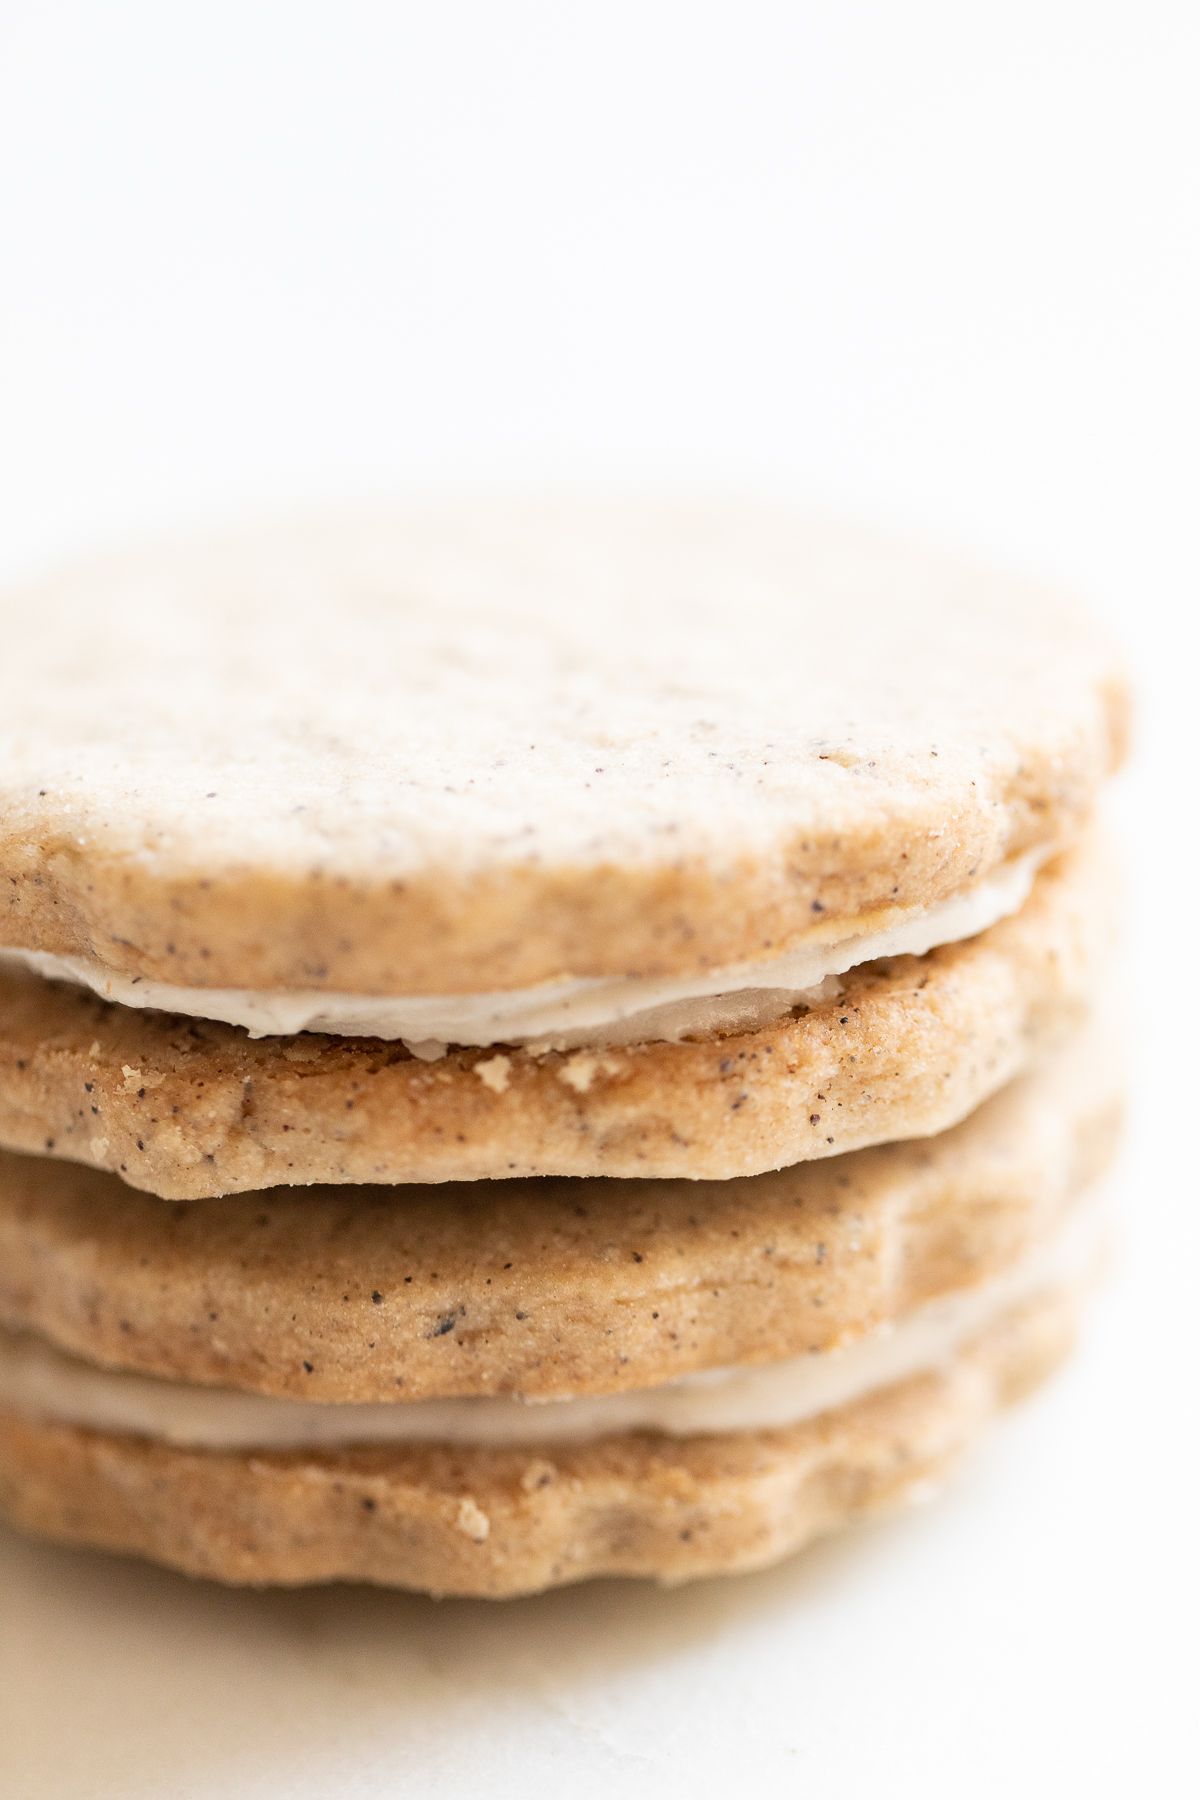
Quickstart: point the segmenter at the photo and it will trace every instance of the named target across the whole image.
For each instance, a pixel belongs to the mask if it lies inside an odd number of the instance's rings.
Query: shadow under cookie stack
[[[991,1416],[1057,1363],[1094,1274],[1103,1226],[1093,1195],[1114,1143],[1120,1084],[1089,1012],[1111,955],[1116,899],[1092,814],[1124,747],[1128,695],[1104,636],[1051,592],[896,541],[761,506],[559,500],[307,516],[89,562],[6,597],[0,702],[0,1511],[26,1530],[244,1584],[362,1579],[440,1594],[508,1596],[607,1573],[673,1580],[767,1565],[835,1527],[926,1493]]]

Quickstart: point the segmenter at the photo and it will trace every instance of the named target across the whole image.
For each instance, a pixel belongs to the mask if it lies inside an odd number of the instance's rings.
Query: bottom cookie
[[[640,1576],[671,1582],[768,1566],[845,1523],[923,1496],[999,1407],[1023,1395],[1057,1364],[1072,1342],[1080,1290],[1070,1283],[1006,1311],[956,1352],[953,1361],[786,1428],[680,1438],[632,1432],[573,1447],[477,1448],[431,1444],[262,1453],[182,1449],[146,1438],[85,1429],[0,1409],[0,1509],[19,1527],[56,1541],[133,1553],[198,1576],[249,1586],[359,1580],[446,1595],[506,1598],[596,1576]]]

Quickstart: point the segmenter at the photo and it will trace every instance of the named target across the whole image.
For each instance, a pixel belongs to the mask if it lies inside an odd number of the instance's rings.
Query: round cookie
[[[1105,1039],[1089,1035],[1014,1084],[949,1133],[729,1182],[542,1180],[370,1190],[279,1190],[170,1208],[101,1173],[54,1160],[0,1156],[0,1324],[38,1334],[79,1357],[109,1367],[317,1402],[408,1402],[455,1395],[583,1396],[654,1387],[698,1370],[766,1362],[835,1349],[939,1296],[990,1280],[1054,1237],[1081,1188],[1108,1163],[1120,1112],[1117,1078]]]
[[[838,1526],[926,1494],[999,1406],[1023,1393],[1052,1368],[1069,1346],[1076,1310],[1076,1291],[1064,1285],[996,1320],[941,1369],[902,1382],[790,1428],[679,1439],[636,1433],[571,1448],[530,1451],[413,1446],[306,1453],[223,1453],[176,1449],[144,1439],[31,1419],[0,1409],[0,1510],[21,1527],[50,1539],[139,1554],[195,1575],[236,1583],[286,1585],[348,1578],[454,1595],[506,1597],[600,1575],[651,1576],[669,1582],[766,1566]]]
[[[1117,903],[1112,872],[1096,843],[1087,840],[1043,869],[1021,911],[973,938],[926,953],[865,963],[841,977],[837,992],[754,1031],[575,1052],[454,1052],[433,1063],[414,1058],[400,1045],[316,1035],[253,1040],[237,1028],[106,1003],[76,987],[0,967],[0,1144],[114,1169],[130,1184],[170,1198],[194,1198],[284,1184],[434,1182],[551,1174],[726,1179],[950,1127],[1076,1025],[1106,973]]]
[[[3,599],[0,616],[23,653],[0,662],[0,944],[90,958],[115,975],[209,988],[324,990],[376,996],[475,993],[571,978],[683,975],[758,958],[960,895],[1019,855],[1073,839],[1124,745],[1128,696],[1109,644],[1054,593],[898,541],[755,504],[511,501],[301,518],[87,563]]]

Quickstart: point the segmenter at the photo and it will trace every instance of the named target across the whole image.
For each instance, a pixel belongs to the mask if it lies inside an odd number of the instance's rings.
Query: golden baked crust
[[[488,991],[567,977],[680,974],[760,957],[816,934],[860,931],[883,910],[926,907],[983,879],[1014,854],[1071,841],[1124,748],[1129,700],[1119,661],[1100,633],[1051,592],[895,540],[753,504],[507,503],[292,520],[95,561],[0,600],[0,622],[19,619],[22,656],[0,660],[0,943],[97,958],[111,972],[185,985],[413,994]]]
[[[35,1331],[89,1361],[154,1375],[326,1402],[411,1401],[459,1394],[584,1395],[655,1386],[699,1369],[776,1360],[838,1346],[938,1295],[994,1277],[1054,1235],[1080,1189],[1108,1162],[1118,1118],[1117,1078],[1103,1044],[1081,1042],[1057,1055],[946,1134],[729,1182],[555,1180],[387,1189],[279,1190],[170,1207],[104,1174],[55,1160],[0,1156],[0,1324]]]
[[[0,1144],[116,1170],[132,1185],[172,1198],[193,1198],[285,1184],[433,1182],[547,1174],[725,1179],[949,1128],[1077,1025],[1103,977],[1116,907],[1111,873],[1098,846],[1087,841],[1042,871],[1023,910],[973,939],[916,957],[886,959],[849,972],[839,996],[751,1033],[565,1054],[456,1052],[433,1064],[412,1059],[399,1045],[319,1036],[253,1040],[235,1028],[107,1004],[72,986],[0,971]]]
[[[151,1441],[34,1421],[0,1409],[0,1509],[19,1527],[51,1539],[137,1554],[199,1576],[242,1584],[296,1584],[350,1579],[454,1595],[506,1597],[600,1575],[649,1576],[668,1582],[765,1566],[869,1512],[901,1504],[937,1481],[993,1412],[1037,1382],[1066,1352],[1074,1326],[1076,1297],[1065,1289],[1013,1311],[960,1352],[954,1363],[788,1429],[680,1439],[632,1434],[566,1450],[463,1450],[432,1446],[306,1453],[232,1454],[171,1449]]]

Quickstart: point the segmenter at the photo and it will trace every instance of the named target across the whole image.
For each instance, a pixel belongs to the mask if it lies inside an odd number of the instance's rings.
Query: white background
[[[568,478],[770,487],[957,538],[1087,588],[1130,639],[1142,683],[1140,753],[1121,802],[1135,896],[1129,1045],[1138,1091],[1121,1192],[1126,1242],[1118,1276],[1071,1371],[999,1430],[940,1506],[856,1533],[778,1572],[670,1593],[608,1584],[501,1608],[346,1590],[270,1597],[207,1591],[162,1573],[0,1539],[0,1790],[24,1797],[728,1794],[983,1796],[1195,1792],[1196,1402],[1195,946],[1195,624],[1200,395],[1200,16],[1194,4],[936,0],[414,4],[72,4],[0,0],[0,574],[145,525],[414,481]]]

